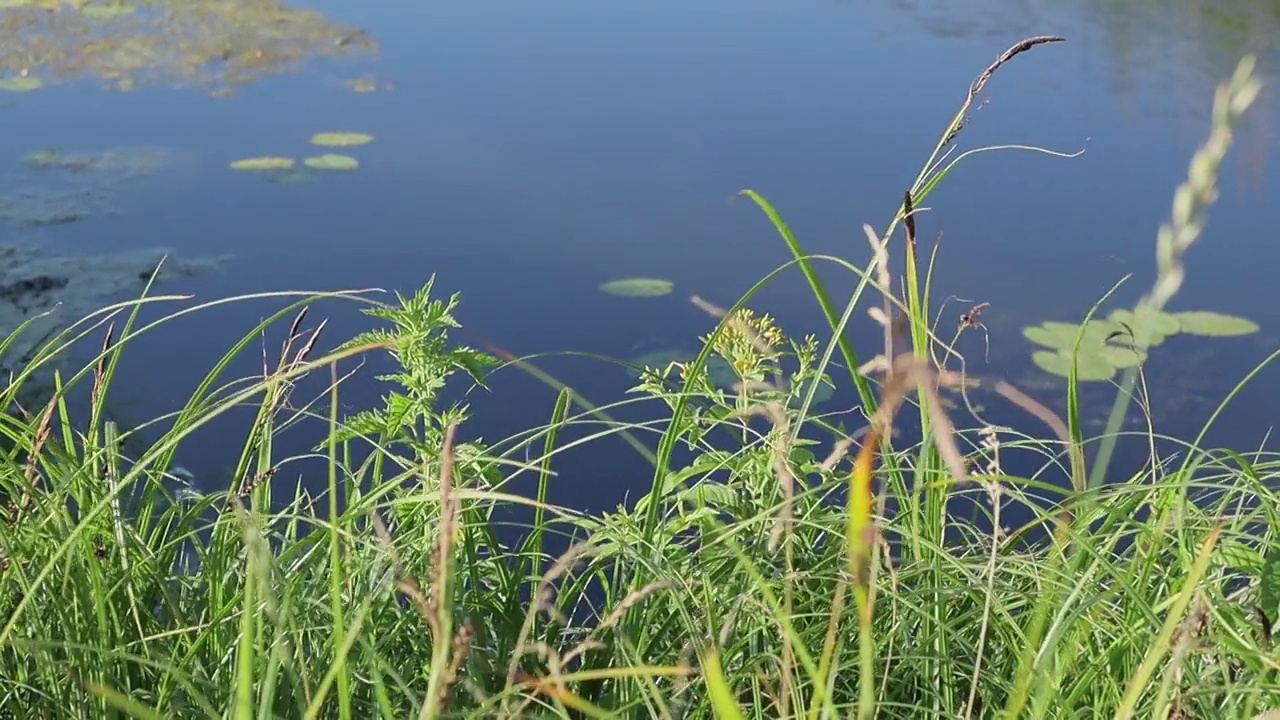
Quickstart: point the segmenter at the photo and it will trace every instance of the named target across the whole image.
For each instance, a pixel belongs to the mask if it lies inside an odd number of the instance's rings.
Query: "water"
[[[863,222],[882,229],[976,74],[1013,41],[1031,34],[1064,34],[1069,42],[1035,49],[999,70],[959,144],[1022,143],[1085,154],[1073,160],[1010,152],[973,157],[929,199],[920,226],[922,244],[942,241],[934,294],[992,303],[983,316],[991,341],[987,365],[980,336],[967,336],[961,348],[983,372],[1022,382],[1035,376],[1021,328],[1047,319],[1074,320],[1125,274],[1134,274],[1120,296],[1131,301],[1152,279],[1155,231],[1205,129],[1212,89],[1246,50],[1259,50],[1265,74],[1280,66],[1268,40],[1280,36],[1280,17],[1261,2],[1184,2],[1173,10],[1132,2],[1056,3],[1004,0],[971,3],[723,0],[703,3],[327,2],[309,5],[379,41],[377,56],[318,59],[297,73],[264,77],[219,100],[201,89],[153,87],[109,94],[88,80],[5,97],[0,163],[48,146],[85,150],[137,145],[170,147],[185,158],[120,196],[119,215],[36,229],[3,229],[6,236],[65,251],[111,252],[165,245],[186,256],[232,255],[219,273],[175,281],[164,288],[209,300],[238,293],[375,287],[411,292],[436,273],[440,292],[463,292],[461,341],[527,354],[571,350],[630,358],[649,350],[690,345],[712,322],[687,300],[693,293],[725,306],[790,257],[768,222],[738,191],[755,188],[778,207],[809,251],[867,262]],[[1222,194],[1176,307],[1245,314],[1264,328],[1254,337],[1220,340],[1177,338],[1154,352],[1150,368],[1159,403],[1158,431],[1192,433],[1233,382],[1277,345],[1280,311],[1271,300],[1275,262],[1274,94],[1266,94],[1243,130],[1222,177]],[[118,379],[115,401],[123,413],[140,418],[176,410],[220,354],[281,301],[258,301],[214,310],[161,329],[138,343]],[[233,159],[266,154],[307,155],[307,137],[327,129],[371,132],[377,141],[353,150],[363,167],[304,185],[276,185],[226,168]],[[565,457],[552,498],[586,509],[608,508],[646,487],[646,473],[620,441]],[[469,397],[476,418],[467,431],[491,441],[547,421],[555,393],[519,371],[506,369]],[[1275,401],[1275,373],[1265,371],[1213,436],[1244,450],[1263,443]],[[774,313],[790,333],[822,332],[825,322],[794,268],[759,294],[754,307]],[[539,364],[600,404],[621,398],[629,380],[620,369],[580,358],[555,358]],[[234,466],[241,429],[224,422],[179,457],[212,485]],[[678,291],[658,299],[614,298],[597,292],[602,281],[638,274],[672,279]],[[327,338],[333,343],[368,327],[350,306],[334,303]],[[879,329],[860,312],[851,336],[866,355],[878,346]],[[344,405],[367,408],[382,389],[366,379],[344,391]],[[356,94],[341,83],[375,75],[379,91]],[[852,275],[826,267],[838,295],[853,287]],[[252,373],[260,362],[256,349],[234,366],[237,374]],[[1089,411],[1101,417],[1110,394],[1094,392]],[[287,450],[304,452],[315,438],[293,434]],[[853,404],[847,387],[826,412]],[[949,328],[966,306],[957,302],[942,323]]]

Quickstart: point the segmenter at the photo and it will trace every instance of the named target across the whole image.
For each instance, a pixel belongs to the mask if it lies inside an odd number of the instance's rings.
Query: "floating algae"
[[[219,266],[215,259],[184,259],[166,258],[168,250],[157,248],[107,254],[47,256],[34,247],[2,245],[0,249],[0,337],[7,337],[27,321],[32,321],[8,347],[0,361],[0,372],[18,372],[30,361],[47,340],[77,321],[114,300],[138,296],[154,273],[156,284],[211,271]]]
[[[0,195],[0,222],[29,227],[38,227],[73,223],[91,216],[115,214],[114,194],[103,188],[46,188],[28,187],[22,190]]]
[[[79,151],[67,152],[53,147],[30,153],[22,158],[22,163],[30,168],[45,170],[64,170],[74,173],[92,171],[108,176],[106,180],[121,182],[153,174],[173,163],[177,157],[173,152],[165,148],[150,146],[134,146],[95,151]]]
[[[128,183],[156,172],[174,162],[176,155],[162,148],[144,146],[119,148],[89,152],[65,152],[55,149],[48,149],[28,154],[20,161],[27,173],[5,178],[0,187],[16,188],[8,192],[0,191],[0,222],[23,226],[44,226],[70,223],[94,216],[115,214],[118,195]]]
[[[0,192],[0,221],[23,226],[40,226],[70,223],[90,216],[115,213],[115,199],[124,186],[134,180],[151,175],[173,163],[175,154],[163,148],[141,146],[114,148],[100,151],[66,152],[53,147],[30,153],[21,158],[20,164],[26,171],[4,179],[0,187],[16,188],[8,192]]]
[[[92,75],[122,90],[150,84],[181,84],[223,89],[295,70],[311,58],[343,56],[376,50],[376,43],[357,28],[331,21],[320,12],[289,7],[279,0],[135,0],[131,2],[32,2],[4,0],[0,21],[0,77],[59,79]],[[27,80],[12,80],[21,87],[32,84]]]

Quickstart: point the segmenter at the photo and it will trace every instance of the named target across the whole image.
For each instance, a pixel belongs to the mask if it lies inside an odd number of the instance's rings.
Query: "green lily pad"
[[[365,133],[349,132],[321,132],[313,135],[309,141],[313,144],[323,146],[357,146],[366,144],[374,140],[373,136]]]
[[[1112,364],[1101,354],[1082,354],[1078,356],[1077,367],[1077,379],[1081,382],[1093,382],[1109,380],[1116,374],[1116,366]],[[1072,357],[1066,353],[1043,350],[1033,353],[1032,360],[1041,369],[1048,373],[1062,377],[1068,377],[1071,369]]]
[[[1163,339],[1170,335],[1177,334],[1181,329],[1181,324],[1178,318],[1170,313],[1158,312],[1153,317],[1149,329],[1153,335],[1159,335]],[[1136,330],[1136,317],[1132,310],[1126,309],[1116,309],[1109,316],[1109,320],[1114,323],[1127,325]]]
[[[1146,352],[1141,352],[1133,348],[1117,344],[1112,344],[1103,347],[1096,352],[1099,356],[1118,369],[1123,369],[1146,362],[1147,357]]]
[[[1055,349],[1064,348],[1068,348],[1074,345],[1075,340],[1074,335],[1068,338],[1053,332],[1042,326],[1038,325],[1029,327],[1023,329],[1024,336],[1033,343],[1045,347]]]
[[[93,5],[88,5],[80,8],[80,13],[86,17],[106,19],[133,14],[136,10],[135,6],[125,3],[111,3],[113,4]]]
[[[274,156],[263,156],[238,160],[231,162],[229,167],[234,170],[261,171],[291,169],[297,164],[293,158]]]
[[[607,282],[600,285],[599,289],[604,292],[613,295],[633,297],[654,297],[670,294],[674,288],[674,283],[667,280],[648,278],[626,278]]]
[[[0,78],[0,90],[14,92],[22,92],[33,91],[42,88],[45,84],[39,77],[28,75],[20,75]]]
[[[1257,332],[1260,328],[1256,322],[1244,318],[1206,311],[1193,311],[1174,314],[1180,324],[1182,331],[1188,334],[1206,336],[1238,336],[1251,334]]]
[[[353,170],[359,168],[359,163],[356,159],[349,156],[338,154],[326,154],[319,156],[306,158],[304,161],[305,166],[309,168],[321,170]]]
[[[1077,336],[1081,334],[1080,325],[1062,322],[1051,321],[1023,329],[1024,336],[1033,343],[1056,350],[1070,350],[1076,346]],[[1086,325],[1080,341],[1082,349],[1102,345],[1109,334],[1119,328],[1115,324],[1095,319]]]

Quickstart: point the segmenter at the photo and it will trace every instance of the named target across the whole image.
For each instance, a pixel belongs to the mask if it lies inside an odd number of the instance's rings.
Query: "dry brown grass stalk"
[[[40,457],[51,434],[54,415],[60,397],[55,393],[49,400],[44,409],[35,434],[24,467],[24,474],[25,486],[22,498],[11,516],[16,523],[21,513],[25,511],[33,499],[33,494],[39,484],[40,476],[38,468]]]
[[[436,576],[434,580],[435,597],[433,598],[435,611],[443,618],[450,612],[449,587],[450,564],[460,513],[460,504],[453,494],[453,476],[455,460],[454,446],[457,423],[452,421],[445,429],[439,460],[440,468],[439,472],[440,518],[434,566]],[[438,621],[437,631],[444,626],[444,621]],[[429,477],[429,466],[426,470]]]
[[[114,322],[108,325],[101,347],[99,357],[94,370],[90,396],[90,406],[95,417],[91,422],[91,427],[97,427],[96,416],[100,409],[100,402],[105,381],[107,356],[113,344]]]

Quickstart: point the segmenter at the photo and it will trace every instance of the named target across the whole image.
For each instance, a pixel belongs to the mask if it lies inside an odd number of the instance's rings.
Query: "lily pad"
[[[674,283],[668,280],[649,278],[628,278],[610,281],[602,284],[598,287],[603,292],[614,295],[632,297],[654,297],[670,294],[674,288]]]
[[[349,156],[338,154],[326,154],[319,156],[306,158],[304,161],[305,166],[309,168],[321,170],[353,170],[359,168],[359,162],[354,158]]]
[[[271,170],[292,169],[297,162],[292,158],[275,156],[263,156],[238,160],[231,162],[229,167],[234,170],[264,171]]]
[[[1081,382],[1093,382],[1109,380],[1116,374],[1116,367],[1100,354],[1080,354],[1077,361],[1077,379]],[[1035,352],[1032,356],[1033,361],[1042,371],[1065,378],[1069,376],[1073,358],[1067,353],[1043,350]]]
[[[1245,318],[1206,311],[1193,311],[1174,314],[1180,324],[1182,331],[1188,334],[1206,336],[1238,336],[1251,334],[1256,332],[1260,329],[1257,323]]]
[[[1143,363],[1147,358],[1146,353],[1133,348],[1117,344],[1112,344],[1103,347],[1095,353],[1118,369],[1122,369]]]
[[[4,78],[0,78],[0,90],[14,92],[24,92],[37,90],[43,87],[44,83],[39,77],[28,75],[17,75]]]
[[[313,135],[310,140],[312,144],[322,146],[339,146],[343,147],[364,145],[374,140],[373,135],[355,132],[321,132]]]
[[[1076,346],[1077,336],[1081,334],[1081,325],[1063,322],[1050,321],[1023,329],[1024,336],[1034,343],[1054,350],[1070,350]],[[1105,342],[1108,335],[1120,327],[1110,322],[1099,320],[1092,320],[1084,329],[1083,335],[1080,339],[1082,349],[1099,346]]]
[[[1155,314],[1149,328],[1151,334],[1160,336],[1162,340],[1173,334],[1177,334],[1181,329],[1181,323],[1177,317],[1169,313],[1160,312]],[[1136,330],[1136,317],[1132,310],[1126,309],[1116,309],[1109,316],[1109,320],[1114,323],[1127,325]]]
[[[93,18],[108,19],[132,14],[136,12],[136,7],[126,3],[111,3],[113,4],[91,5],[87,5],[80,8],[80,13],[86,17]]]

